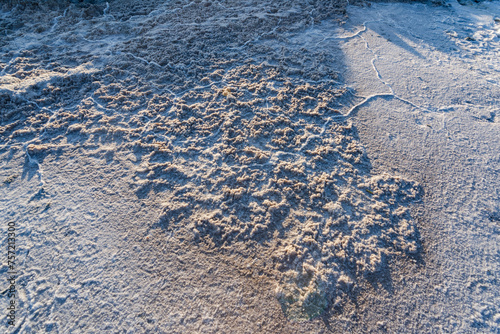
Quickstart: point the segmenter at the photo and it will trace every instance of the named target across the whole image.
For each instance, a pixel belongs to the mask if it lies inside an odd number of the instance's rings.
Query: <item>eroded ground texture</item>
[[[333,42],[353,39],[368,28],[362,26],[351,35],[326,35],[323,25],[318,36],[315,26],[325,21],[331,31],[345,20],[345,4],[328,1],[128,1],[89,4],[53,3],[8,6],[1,12],[0,69],[0,156],[2,160],[1,218],[19,222],[19,318],[15,330],[25,333],[110,331],[127,332],[321,332],[330,328],[329,318],[348,313],[334,328],[349,328],[356,319],[352,310],[367,283],[387,287],[395,259],[417,264],[422,248],[416,221],[409,211],[421,200],[422,190],[418,183],[393,173],[373,172],[350,116],[376,97],[394,97],[409,104],[392,91],[361,95],[346,84],[341,73],[346,67],[342,53]]]

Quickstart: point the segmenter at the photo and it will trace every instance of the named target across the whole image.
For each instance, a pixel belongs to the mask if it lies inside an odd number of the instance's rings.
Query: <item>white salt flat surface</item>
[[[7,249],[7,222],[16,221],[17,317],[15,327],[1,327],[9,333],[327,333],[331,332],[376,333],[496,333],[500,328],[499,247],[500,193],[500,2],[461,5],[453,0],[446,5],[383,3],[347,7],[347,18],[324,4],[231,1],[162,3],[130,0],[81,8],[74,6],[22,12],[19,8],[0,11],[0,22],[6,34],[0,45],[0,229],[3,250]],[[0,290],[7,290],[7,251],[3,251],[0,272]],[[0,309],[5,311],[10,299],[0,294]],[[7,312],[1,311],[1,326],[5,325]]]

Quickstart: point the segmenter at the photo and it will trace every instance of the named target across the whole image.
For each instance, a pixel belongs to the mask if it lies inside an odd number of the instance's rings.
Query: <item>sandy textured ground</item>
[[[0,182],[0,214],[6,250],[8,221],[16,221],[17,320],[9,332],[31,333],[148,332],[172,333],[421,332],[495,333],[500,328],[498,231],[500,218],[500,140],[498,103],[500,92],[500,7],[498,3],[433,5],[427,4],[377,4],[354,7],[322,1],[252,2],[218,1],[130,1],[85,5],[6,7],[0,14],[3,35],[0,44]],[[0,272],[7,290],[8,265],[4,262]],[[3,310],[10,301],[5,292],[0,300]]]

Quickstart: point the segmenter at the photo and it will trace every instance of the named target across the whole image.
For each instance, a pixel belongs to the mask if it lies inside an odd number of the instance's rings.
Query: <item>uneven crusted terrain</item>
[[[23,332],[128,330],[170,332],[318,331],[345,328],[365,329],[356,320],[356,305],[367,297],[367,286],[382,286],[383,294],[391,291],[391,274],[404,262],[408,276],[421,269],[423,247],[416,218],[416,204],[420,205],[424,189],[416,182],[390,171],[374,170],[352,120],[360,109],[380,100],[396,101],[425,115],[434,111],[433,107],[399,92],[399,86],[388,83],[377,66],[378,56],[367,40],[371,29],[367,22],[341,34],[338,28],[346,19],[345,4],[323,1],[192,1],[121,1],[63,5],[50,2],[9,7],[1,13],[0,25],[5,36],[0,42],[0,155],[2,159],[2,217],[19,222],[20,316],[17,329]],[[340,46],[358,40],[365,44],[371,61],[364,74],[365,85],[348,83],[347,62]],[[387,328],[376,321],[369,328]],[[471,40],[458,39],[457,46]]]

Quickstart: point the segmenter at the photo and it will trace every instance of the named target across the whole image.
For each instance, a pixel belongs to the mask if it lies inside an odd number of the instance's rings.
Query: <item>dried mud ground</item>
[[[7,326],[6,312],[0,316],[9,333],[320,333],[337,332],[479,333],[498,332],[500,324],[498,276],[499,271],[500,167],[499,94],[500,7],[498,2],[429,4],[368,4],[353,6],[324,1],[129,1],[89,4],[6,6],[0,12],[2,38],[0,42],[0,230],[6,237],[8,222],[16,222],[17,317],[15,326]],[[1,277],[7,277],[8,266],[2,258]],[[4,292],[0,298],[2,310],[10,301]]]

